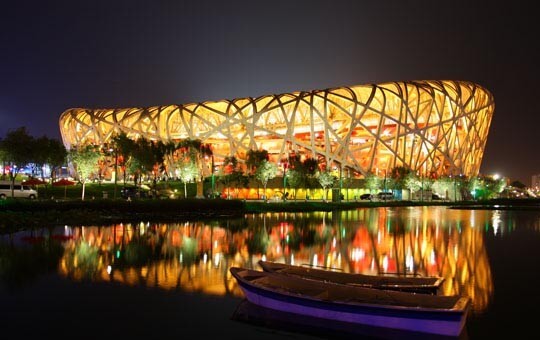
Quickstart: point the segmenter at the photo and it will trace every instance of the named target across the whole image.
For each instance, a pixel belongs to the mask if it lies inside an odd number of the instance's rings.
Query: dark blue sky
[[[32,135],[60,138],[57,118],[65,110],[74,107],[102,108],[155,106],[225,99],[389,81],[448,79],[473,81],[487,88],[494,95],[496,106],[481,170],[485,174],[498,173],[529,185],[531,175],[540,173],[538,107],[539,54],[535,11],[514,1],[503,6],[494,1],[293,1],[134,1],[53,1],[14,1],[3,3],[0,16],[0,136],[17,127],[26,126]]]

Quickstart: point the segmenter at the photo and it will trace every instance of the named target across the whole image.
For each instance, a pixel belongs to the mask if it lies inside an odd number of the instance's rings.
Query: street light
[[[212,198],[216,198],[215,197],[216,184],[215,175],[218,170],[218,167],[214,165],[213,156],[212,157],[212,173],[211,177],[212,191]]]
[[[118,198],[117,197],[117,174],[118,162],[118,158],[117,149],[116,148],[113,148],[109,149],[109,152],[114,152],[115,159],[114,174],[114,199]]]
[[[286,160],[282,162],[283,168],[283,199],[285,202],[286,198],[286,190],[287,180],[286,175],[288,164]]]
[[[339,182],[340,186],[339,197],[339,202],[341,202],[342,192],[343,182],[342,175],[342,171],[343,169],[341,164],[340,163],[339,176]]]

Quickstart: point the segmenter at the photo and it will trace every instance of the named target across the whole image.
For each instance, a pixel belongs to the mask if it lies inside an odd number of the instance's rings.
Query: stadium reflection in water
[[[176,223],[148,223],[102,226],[66,227],[60,231],[67,240],[64,244],[65,250],[60,262],[59,274],[75,280],[111,281],[127,285],[141,285],[165,289],[216,295],[232,295],[241,297],[242,293],[229,273],[230,266],[241,266],[258,269],[257,260],[263,259],[336,268],[344,271],[368,274],[391,273],[444,276],[445,280],[441,293],[445,295],[458,294],[471,297],[473,301],[473,312],[482,312],[487,306],[493,293],[493,283],[483,236],[486,231],[501,232],[496,211],[453,210],[442,207],[412,207],[363,209],[339,212],[297,213],[272,213],[248,215],[241,219]]]

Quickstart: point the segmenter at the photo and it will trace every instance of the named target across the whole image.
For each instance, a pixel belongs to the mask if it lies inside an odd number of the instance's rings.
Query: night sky
[[[421,80],[468,80],[483,86],[495,96],[495,110],[481,168],[481,174],[499,174],[530,186],[531,175],[540,173],[538,109],[540,90],[536,83],[540,76],[536,11],[517,2],[475,1],[282,1],[278,0],[266,1],[52,1],[12,1],[2,4],[0,14],[0,138],[9,130],[25,126],[34,137],[45,136],[61,139],[57,120],[62,112],[73,107],[102,108],[143,107],[261,96],[288,92],[394,81]]]

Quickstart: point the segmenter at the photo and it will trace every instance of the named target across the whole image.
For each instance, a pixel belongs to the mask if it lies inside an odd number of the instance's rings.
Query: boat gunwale
[[[354,282],[338,282],[342,284],[367,288],[384,289],[405,290],[413,290],[426,291],[434,293],[438,290],[444,281],[444,277],[435,276],[423,277],[420,278],[425,281],[432,279],[435,281],[431,284],[411,284],[399,283],[399,280],[406,279],[414,280],[418,278],[414,277],[384,276],[385,278],[390,280],[390,282],[381,283],[377,282],[358,283]],[[303,273],[291,272],[286,271],[287,269],[294,270],[307,270],[324,275],[340,275],[344,277],[359,278],[364,278],[370,280],[375,280],[376,278],[383,277],[382,275],[369,275],[357,273],[352,273],[338,272],[326,269],[306,267],[299,266],[276,262],[259,260],[258,264],[262,267],[264,271],[278,273],[298,277],[304,277]],[[320,278],[306,275],[305,278],[310,278],[317,281],[327,282],[327,280]]]

